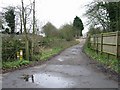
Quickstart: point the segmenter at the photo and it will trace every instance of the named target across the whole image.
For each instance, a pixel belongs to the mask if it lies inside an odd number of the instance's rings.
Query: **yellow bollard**
[[[17,60],[21,59],[20,58],[19,52],[17,52]]]
[[[23,60],[23,50],[20,50],[20,60]]]

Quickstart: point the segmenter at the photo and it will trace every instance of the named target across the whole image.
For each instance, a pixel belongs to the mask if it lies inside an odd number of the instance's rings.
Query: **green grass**
[[[93,50],[89,48],[85,45],[84,50],[86,53],[88,55],[93,58],[93,59],[98,61],[100,63],[106,66],[108,67],[106,68],[111,68],[109,69],[116,71],[114,72],[120,73],[118,69],[118,60],[114,57],[116,56],[109,56],[111,55],[107,56],[109,55],[104,53],[102,54],[98,53],[97,55],[96,51]]]
[[[57,54],[63,50],[71,46],[78,44],[80,42],[75,41],[71,41],[59,40],[55,39],[57,40],[54,40],[54,42],[52,42],[49,46],[42,50],[42,52],[36,55],[35,54],[33,58],[35,59],[31,61],[23,60],[12,60],[4,62],[2,62],[2,69],[5,69],[3,70],[7,69],[11,69],[16,68],[16,69],[24,65],[25,66],[26,65],[30,65],[28,64],[35,63],[33,62],[37,60],[38,61],[45,61],[52,57],[53,56]]]
[[[24,65],[26,65],[30,64],[30,62],[26,60],[16,60],[11,62],[6,61],[8,62],[2,62],[2,68],[5,69],[18,68]]]
[[[63,50],[69,47],[79,43],[80,42],[74,41],[55,41],[55,43],[52,43],[51,48],[52,49],[43,51],[41,56],[40,60],[46,60],[50,58],[52,56],[57,54]]]
[[[42,53],[41,55],[41,53],[37,55],[36,55],[33,57],[37,60],[43,60],[41,61],[45,60],[44,61],[49,59],[51,57],[57,54],[63,50],[69,47],[79,43],[80,42],[74,41],[62,41],[58,42],[60,41],[55,41],[55,43],[52,43],[51,47],[49,47],[43,50]]]
[[[46,60],[50,58],[48,57],[51,57],[56,54],[60,52],[61,50],[61,48],[52,48],[54,49],[50,49],[49,51],[45,50],[47,51],[43,51],[42,56],[41,54],[40,60]]]
[[[2,61],[0,61],[0,68],[2,68]]]

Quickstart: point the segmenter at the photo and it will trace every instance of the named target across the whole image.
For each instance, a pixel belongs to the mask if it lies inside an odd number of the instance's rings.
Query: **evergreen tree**
[[[5,19],[8,24],[8,25],[11,29],[11,33],[10,31],[11,34],[15,33],[15,16],[14,12],[15,12],[13,7],[9,7],[5,13]]]
[[[74,19],[73,24],[73,26],[76,31],[76,36],[79,37],[77,36],[82,36],[82,31],[84,28],[82,21],[77,15]]]
[[[120,6],[119,8],[120,4],[120,0],[119,2],[110,2],[105,4],[105,7],[108,14],[108,17],[110,21],[110,26],[109,24],[110,28],[109,26],[110,31],[119,31],[120,29],[119,30],[120,26]]]

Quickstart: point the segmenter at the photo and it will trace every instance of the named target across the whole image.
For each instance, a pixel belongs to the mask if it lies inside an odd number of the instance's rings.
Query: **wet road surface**
[[[82,51],[82,42],[81,44],[73,46],[74,47],[69,48],[64,51],[59,55],[55,57],[54,57],[49,61],[42,65],[28,68],[27,69],[19,70],[16,71],[3,74],[2,80],[2,84],[3,88],[118,88],[118,83],[115,81],[111,80],[101,72],[93,68],[90,64],[89,59]]]

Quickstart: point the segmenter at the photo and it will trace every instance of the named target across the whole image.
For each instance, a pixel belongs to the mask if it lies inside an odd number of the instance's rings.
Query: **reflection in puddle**
[[[77,52],[73,52],[72,54],[77,54]]]
[[[72,52],[71,55],[77,55],[79,53],[75,52]]]
[[[22,78],[26,81],[28,82],[29,80],[30,78],[31,80],[34,84],[34,76],[32,75],[25,74],[20,78]]]
[[[72,50],[72,52],[76,52],[76,50]]]
[[[68,60],[72,57],[68,56],[64,55],[66,56],[58,57],[58,59],[57,60],[62,62],[63,61]]]
[[[71,51],[73,56],[74,55],[78,54],[78,51],[76,49],[72,49]]]
[[[36,74],[32,75],[31,79],[29,76],[28,81],[29,82],[33,82],[40,85],[44,87],[53,88],[60,88],[58,87],[63,88],[68,87],[71,83],[71,85],[75,84],[69,80],[65,79],[67,78],[60,77],[56,77],[51,74],[48,74],[45,73],[41,74]],[[33,78],[32,79],[32,77],[33,77]]]
[[[64,59],[62,58],[58,58],[59,61],[64,61]]]

